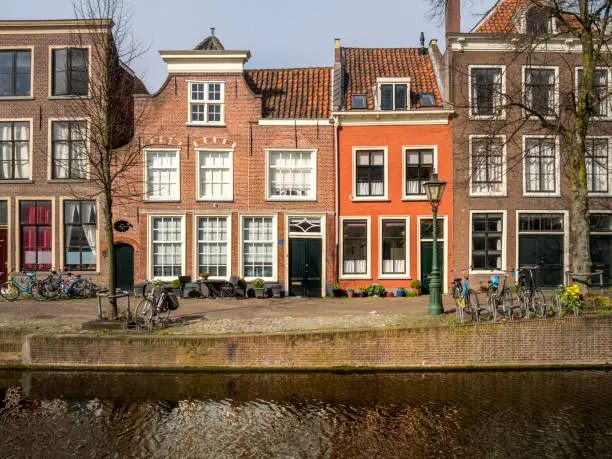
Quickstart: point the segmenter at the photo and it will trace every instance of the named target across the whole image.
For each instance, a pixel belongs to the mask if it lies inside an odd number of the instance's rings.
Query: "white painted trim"
[[[589,209],[589,216],[592,214],[611,214],[612,210],[608,209],[604,210],[595,210],[591,209],[590,211]],[[603,231],[597,232],[590,231],[591,235],[595,234],[596,235],[612,235],[612,231]]]
[[[612,196],[612,136],[587,136],[587,140],[590,139],[608,139],[608,166],[607,170],[608,182],[608,192],[604,193],[594,192],[588,192],[589,197],[594,198],[604,198]]]
[[[559,136],[541,135],[523,135],[522,140],[522,169],[523,197],[561,197],[561,189],[560,158],[560,141]],[[555,192],[527,192],[526,173],[527,166],[526,157],[526,142],[528,138],[547,139],[555,139]]]
[[[303,148],[299,149],[293,148],[288,148],[284,149],[280,148],[264,148],[265,156],[265,197],[266,201],[310,201],[317,202],[317,155],[318,149],[314,148],[314,149]],[[311,154],[312,173],[311,190],[311,196],[303,197],[279,196],[271,196],[270,191],[270,170],[269,153],[271,152],[310,152]]]
[[[388,201],[389,188],[388,171],[388,146],[353,146],[352,151],[352,193],[350,197],[351,201],[356,202],[365,201],[363,202],[372,201]],[[364,151],[371,151],[382,150],[384,154],[383,160],[384,162],[384,183],[383,181],[384,193],[382,196],[363,196],[361,197],[357,196],[356,172],[357,166],[356,156],[358,151]]]
[[[559,66],[533,65],[522,65],[521,88],[521,103],[526,105],[525,98],[525,89],[526,87],[525,82],[526,70],[554,70],[554,85],[553,106],[553,110],[556,115],[559,115],[560,106],[559,103],[559,90],[560,86],[559,71]],[[527,111],[523,107],[522,112],[523,118],[530,119],[537,119],[537,117],[532,115],[528,115]],[[545,119],[554,120],[556,116],[546,116]]]
[[[227,261],[227,276],[223,277],[215,276],[210,276],[209,279],[229,279],[232,275],[232,213],[223,214],[202,212],[204,213],[193,213],[193,278],[195,279],[199,279],[199,245],[198,230],[200,218],[225,218],[227,223],[227,249],[226,253]]]
[[[181,148],[147,148],[143,149],[144,159],[144,163],[143,172],[144,176],[143,191],[144,191],[143,198],[143,202],[180,202],[181,198]],[[148,152],[174,152],[177,154],[178,192],[178,196],[154,197],[148,197]]]
[[[564,254],[563,256],[564,264],[562,276],[563,282],[564,280],[565,272],[569,271],[570,257],[570,233],[569,210],[516,210],[515,231],[515,270],[516,276],[518,276],[519,268],[519,239],[521,234],[534,235],[563,235],[564,246],[563,248]],[[559,214],[563,215],[563,232],[521,232],[519,229],[519,216],[522,214]]]
[[[51,201],[51,239],[52,243],[51,252],[51,265],[52,269],[57,266],[56,253],[56,244],[55,242],[56,232],[55,203],[56,197],[54,196],[15,196],[16,220],[16,244],[15,248],[16,252],[16,256],[15,271],[21,271],[20,246],[21,238],[20,229],[21,229],[20,222],[20,201]]]
[[[451,110],[428,110],[384,111],[376,110],[364,111],[350,110],[352,111],[334,112],[331,114],[338,119],[341,126],[372,126],[395,125],[448,125],[450,116],[455,112]]]
[[[489,53],[500,52],[510,52],[514,53],[520,50],[519,43],[505,36],[500,38],[492,34],[453,34],[448,37],[452,51],[459,52],[485,52]],[[551,37],[547,41],[534,45],[530,51],[540,53],[582,53],[582,46],[579,39],[574,37]],[[612,47],[608,46],[603,46],[602,53],[606,53],[612,51]]]
[[[171,211],[168,211],[162,214],[149,215],[147,219],[147,279],[154,280],[153,271],[153,227],[152,223],[154,218],[181,218],[181,230],[182,260],[181,275],[185,275],[186,267],[186,214],[175,213]],[[162,276],[155,278],[165,281],[170,281],[177,278],[173,276]]]
[[[59,220],[60,224],[59,231],[60,242],[59,247],[59,251],[60,263],[62,267],[66,267],[65,258],[65,244],[64,231],[65,227],[64,202],[67,201],[91,201],[95,202],[96,208],[96,266],[95,270],[85,270],[81,272],[90,273],[99,273],[101,264],[100,263],[101,252],[100,241],[100,223],[101,213],[98,199],[79,199],[72,197],[60,196],[59,199],[60,203],[59,208],[60,217]]]
[[[13,271],[12,267],[12,249],[11,245],[12,239],[12,233],[14,229],[12,226],[12,217],[11,213],[12,211],[11,200],[11,196],[0,196],[0,202],[3,201],[7,203],[7,226],[6,224],[7,236],[7,271],[5,274],[9,275]]]
[[[290,268],[289,264],[290,258],[290,239],[294,239],[298,238],[305,239],[321,239],[322,248],[321,259],[321,296],[325,298],[327,278],[326,267],[327,269],[326,256],[327,237],[326,224],[326,215],[319,213],[286,213],[284,216],[284,226],[285,230],[284,239],[284,262],[285,295],[289,296],[290,285],[289,272]],[[313,217],[321,219],[321,233],[291,233],[289,229],[289,219],[298,217]]]
[[[500,135],[490,136],[486,135],[469,135],[469,154],[468,159],[470,179],[469,180],[469,196],[474,197],[505,197],[507,194],[507,152],[506,135]],[[473,153],[472,140],[476,138],[500,138],[502,141],[502,191],[498,192],[474,192],[472,184],[473,171],[472,160]]]
[[[13,46],[9,45],[0,45],[0,51],[24,51],[29,50],[31,54],[30,55],[30,94],[26,96],[0,96],[0,102],[12,100],[12,101],[27,100],[31,100],[35,99],[34,92],[34,65],[35,61],[34,57],[34,52],[35,48],[31,45],[17,45]],[[1,30],[0,34],[2,34]]]
[[[401,111],[408,111],[412,109],[411,98],[411,77],[378,77],[376,80],[376,87],[377,93],[375,99],[375,110],[383,112],[395,112],[401,110],[396,110],[395,105],[395,85],[406,85],[406,109]],[[393,85],[393,110],[381,110],[382,102],[381,85]]]
[[[70,45],[50,45],[48,55],[48,90],[47,94],[49,99],[83,99],[91,97],[92,73],[92,45],[86,45],[72,44]],[[88,91],[87,95],[53,95],[53,51],[56,49],[63,49],[65,48],[88,49]]]
[[[470,275],[502,274],[506,274],[507,258],[507,247],[508,229],[507,210],[470,210],[469,229],[469,250],[468,254],[469,260],[468,271]],[[502,264],[501,269],[492,269],[486,270],[473,268],[472,261],[473,239],[472,240],[473,227],[472,218],[474,214],[502,214],[502,234],[501,238],[502,242]]]
[[[473,64],[468,66],[468,115],[470,120],[505,120],[507,117],[507,112],[504,106],[501,111],[501,116],[491,115],[492,116],[478,115],[474,115],[472,112],[473,105],[472,104],[472,69],[481,69],[479,68],[489,69],[493,68],[497,69],[501,69],[501,89],[500,100],[502,100],[502,107],[503,105],[503,99],[506,93],[506,65],[489,65],[479,64],[477,65]]]
[[[47,137],[48,141],[47,160],[47,181],[54,183],[74,183],[85,182],[90,179],[91,163],[89,160],[89,156],[91,149],[91,144],[90,140],[91,136],[90,125],[90,119],[85,117],[68,118],[64,117],[60,118],[48,118],[48,130]],[[52,166],[53,164],[53,131],[52,127],[54,122],[64,122],[69,121],[75,122],[84,121],[86,124],[86,150],[85,154],[86,168],[86,177],[83,179],[54,179]]]
[[[250,57],[250,51],[212,50],[172,51],[164,50],[159,52],[161,57],[166,63],[168,67],[168,73],[221,73],[242,74],[244,70],[244,64]]]
[[[234,149],[232,148],[223,149],[217,148],[207,148],[199,147],[194,150],[197,156],[195,163],[196,167],[196,201],[201,202],[230,202],[234,200]],[[202,197],[201,192],[201,152],[224,152],[229,153],[229,157],[231,165],[230,170],[230,196],[212,196]]]
[[[608,95],[604,103],[607,104],[607,116],[603,117],[597,116],[592,116],[590,119],[593,121],[608,121],[612,120],[612,95],[611,97],[612,89],[612,69],[604,67],[598,66],[594,70],[603,70],[607,71]],[[578,83],[579,81],[578,74],[579,76],[579,71],[583,69],[583,66],[576,66],[574,74],[575,82],[575,98],[577,103],[579,98],[580,90]]]
[[[332,127],[332,123],[329,119],[326,118],[322,119],[261,119],[257,122],[259,126],[322,126],[324,127],[328,126]]]
[[[378,221],[378,279],[411,279],[410,258],[410,252],[411,248],[410,241],[410,216],[406,215],[386,215],[384,216],[379,216]],[[382,229],[384,220],[403,220],[405,224],[405,245],[406,253],[405,264],[406,270],[404,274],[383,274],[382,263],[383,259],[382,255],[383,251],[383,236]]]
[[[225,126],[225,81],[211,81],[187,80],[187,126]],[[211,84],[220,84],[220,101],[212,101],[212,105],[219,105],[221,108],[220,121],[207,121],[208,113],[207,109],[210,102],[208,99],[208,86]],[[205,121],[193,121],[191,118],[191,105],[193,104],[204,105],[204,113]],[[191,88],[193,84],[204,84],[204,93],[205,97],[204,100],[192,100],[192,92]]]
[[[278,282],[278,213],[270,214],[260,214],[250,212],[246,214],[238,214],[239,222],[239,272],[241,277],[248,281],[256,278],[254,277],[246,277],[244,273],[244,265],[243,261],[244,251],[244,227],[243,223],[245,218],[254,218],[267,217],[272,218],[272,228],[273,232],[272,236],[273,240],[273,272],[272,277],[262,277],[263,281]]]
[[[448,237],[448,215],[438,215],[437,219],[443,219],[444,236],[443,241],[443,248],[444,272],[442,273],[443,279],[443,286],[442,284],[443,293],[448,293],[449,285],[449,269],[450,269],[448,261],[449,242]],[[417,216],[417,240],[416,238],[417,246],[417,274],[416,278],[422,281],[421,276],[421,220],[426,219],[433,219],[433,215],[421,216]],[[423,241],[434,241],[431,239],[423,239]],[[438,234],[438,243],[441,239]]]
[[[25,180],[32,182],[33,180],[33,128],[34,121],[33,118],[0,118],[0,122],[29,122],[29,148],[28,155],[29,159],[28,163],[29,175],[27,179],[4,179],[0,180],[0,185],[9,185],[15,183],[21,183]]]
[[[371,235],[371,216],[339,216],[340,225],[339,223],[340,231],[339,256],[339,267],[338,280],[372,280],[371,269],[371,250],[372,246]],[[343,238],[344,234],[344,220],[361,220],[366,222],[367,246],[366,255],[367,253],[366,268],[366,274],[344,274],[343,252],[344,248]]]
[[[433,167],[434,173],[438,171],[438,145],[404,145],[402,148],[402,201],[428,201],[426,194],[418,195],[406,195],[406,173],[407,163],[406,159],[408,151],[419,150],[433,150]]]

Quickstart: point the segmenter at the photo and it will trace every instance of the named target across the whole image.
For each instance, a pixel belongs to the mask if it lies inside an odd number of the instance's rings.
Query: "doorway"
[[[291,238],[289,246],[289,296],[321,297],[322,281],[322,239],[318,238]]]
[[[117,288],[123,290],[130,292],[133,290],[134,284],[134,249],[131,245],[122,243],[115,245],[115,253],[116,271],[115,276]]]

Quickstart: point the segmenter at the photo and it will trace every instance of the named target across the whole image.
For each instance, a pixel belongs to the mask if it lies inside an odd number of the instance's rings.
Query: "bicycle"
[[[497,320],[498,313],[512,321],[514,317],[514,309],[520,308],[520,304],[514,305],[513,297],[507,284],[506,274],[504,272],[501,289],[499,285],[499,275],[493,275],[488,282],[487,297],[487,302],[489,311],[493,318],[493,320]]]
[[[451,293],[455,301],[456,307],[456,319],[462,323],[464,323],[464,318],[466,313],[470,314],[471,318],[477,322],[480,322],[480,314],[482,310],[479,305],[479,302],[475,291],[469,288],[469,279],[467,275],[464,275],[463,278],[455,278],[452,283],[451,288]]]
[[[52,299],[58,296],[69,298],[88,298],[92,296],[92,285],[87,278],[83,278],[80,274],[76,274],[72,275],[69,270],[65,269],[58,273],[55,271],[50,271],[49,275],[42,282],[42,295],[49,299]]]
[[[0,286],[0,295],[6,300],[10,302],[17,300],[22,294],[30,296],[37,301],[43,299],[42,292],[41,283],[36,277],[36,273],[25,273],[25,278],[20,282],[15,273],[11,272],[9,276],[8,280]]]
[[[522,266],[519,270],[519,278],[517,288],[517,292],[521,308],[522,316],[529,317],[531,313],[534,313],[542,318],[546,318],[546,300],[543,292],[541,288],[537,286],[533,271],[539,269],[539,266]]]
[[[147,283],[144,293],[145,297],[138,305],[135,312],[135,320],[137,329],[145,329],[152,332],[154,325],[159,323],[162,327],[167,325],[171,311],[178,309],[179,305],[178,299],[170,287],[162,287],[160,282],[154,282],[153,284]],[[149,293],[146,293],[148,284],[153,286]]]

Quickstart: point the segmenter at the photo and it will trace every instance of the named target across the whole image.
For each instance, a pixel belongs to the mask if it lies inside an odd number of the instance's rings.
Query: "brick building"
[[[85,150],[93,147],[89,134],[90,120],[82,109],[92,98],[92,91],[97,89],[95,77],[101,65],[92,49],[106,42],[112,26],[111,20],[45,20],[41,21],[0,21],[0,183],[0,281],[5,281],[8,272],[22,270],[32,271],[66,267],[85,273],[97,283],[105,280],[105,266],[100,248],[104,243],[101,214],[97,197],[83,198],[92,195]],[[128,68],[121,67],[121,72],[129,74]]]
[[[170,280],[184,274],[196,278],[205,271],[212,278],[225,279],[234,275],[250,280],[263,277],[267,284],[280,284],[287,295],[322,296],[334,278],[334,199],[335,195],[334,130],[330,122],[331,100],[331,68],[313,68],[246,70],[243,66],[251,56],[247,50],[226,50],[213,34],[191,50],[159,51],[168,66],[168,79],[155,94],[135,97],[135,113],[145,116],[134,134],[142,145],[143,167],[132,171],[134,185],[142,187],[143,197],[137,202],[125,202],[116,209],[116,218],[131,224],[127,231],[117,234],[119,266],[118,281],[120,285],[155,278]]]
[[[449,184],[439,209],[438,238],[442,283],[447,289],[452,256],[452,215],[453,189],[451,111],[444,105],[440,89],[437,45],[433,41],[429,49],[422,44],[420,48],[358,48],[344,47],[336,40],[334,72],[334,117],[337,126],[338,170],[339,191],[337,200],[339,219],[338,277],[344,287],[355,287],[375,282],[388,288],[409,287],[411,279],[422,279],[426,293],[432,260],[432,210],[422,185],[434,171]]]
[[[572,102],[580,76],[582,60],[580,39],[563,33],[546,11],[528,0],[500,0],[470,32],[460,33],[459,0],[448,1],[447,18],[447,47],[445,58],[447,98],[455,107],[456,117],[453,122],[454,182],[454,268],[469,270],[474,284],[486,282],[492,273],[511,273],[526,265],[540,265],[539,282],[545,286],[556,286],[564,281],[564,273],[572,268],[571,253],[572,240],[570,214],[571,186],[565,170],[567,148],[560,139],[519,108],[503,104],[507,97],[523,101],[527,106],[546,111],[548,120],[565,116],[564,107]],[[607,96],[597,107],[597,119],[591,130],[587,158],[587,172],[591,211],[591,252],[594,269],[603,269],[608,280],[611,276],[612,246],[612,219],[611,210],[612,184],[611,161],[612,107]],[[596,72],[596,90],[608,95],[612,80],[609,67],[599,67]],[[521,43],[535,36],[542,43],[527,52]]]

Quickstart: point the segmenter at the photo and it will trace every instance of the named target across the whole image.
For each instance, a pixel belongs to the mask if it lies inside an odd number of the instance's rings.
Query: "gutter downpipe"
[[[338,116],[333,116],[334,130],[334,145],[335,153],[334,157],[335,179],[335,242],[334,261],[336,276],[335,283],[339,274],[338,256],[339,250],[339,169],[338,171],[339,163],[339,126],[340,122]]]

